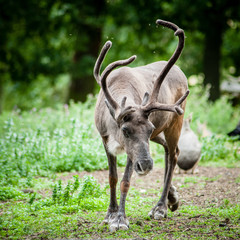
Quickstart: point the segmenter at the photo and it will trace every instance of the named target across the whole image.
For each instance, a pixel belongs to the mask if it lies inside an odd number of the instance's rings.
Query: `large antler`
[[[105,102],[110,112],[114,119],[115,119],[115,114],[117,110],[121,110],[121,108],[118,104],[113,98],[109,92],[108,89],[106,81],[109,74],[116,68],[120,66],[124,66],[129,64],[136,59],[135,55],[125,60],[119,60],[112,63],[107,66],[103,72],[101,76],[100,73],[100,69],[103,61],[106,55],[106,54],[111,47],[112,46],[112,42],[111,41],[107,41],[104,45],[96,62],[94,68],[94,76],[97,82],[101,87],[103,91],[106,98]],[[126,104],[121,104],[124,105]]]
[[[177,48],[172,56],[168,61],[166,65],[156,80],[154,85],[152,93],[150,98],[150,102],[156,102],[157,100],[157,99],[161,85],[167,74],[172,67],[175,63],[179,57],[184,47],[184,40],[185,36],[184,35],[184,31],[181,29],[176,25],[170,22],[165,21],[161,20],[158,20],[157,19],[156,24],[164,26],[169,28],[175,31],[175,36],[178,36],[179,40],[179,42]]]
[[[174,24],[173,23],[161,20],[157,20],[156,23],[163,26],[167,27],[175,31],[175,36],[178,36],[179,40],[179,42],[177,48],[172,56],[169,60],[164,68],[160,74],[157,78],[154,84],[152,94],[151,94],[149,103],[147,104],[149,97],[148,93],[145,94],[144,99],[142,104],[143,108],[144,111],[148,114],[149,114],[154,111],[160,111],[158,110],[169,111],[174,112],[180,115],[184,113],[180,106],[183,101],[185,100],[189,93],[189,89],[174,105],[161,104],[157,102],[157,100],[160,88],[163,81],[168,73],[179,57],[180,56],[184,46],[184,31]]]

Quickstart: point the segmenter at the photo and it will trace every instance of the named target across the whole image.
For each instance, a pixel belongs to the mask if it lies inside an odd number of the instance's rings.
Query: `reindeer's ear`
[[[110,113],[114,120],[115,120],[115,111],[111,105],[109,103],[107,99],[105,99],[105,103],[108,108]]]
[[[149,94],[147,91],[144,95],[141,105],[144,106],[146,105],[149,99]]]
[[[127,98],[128,97],[124,96],[121,103],[121,107],[122,109],[126,107],[125,106]]]

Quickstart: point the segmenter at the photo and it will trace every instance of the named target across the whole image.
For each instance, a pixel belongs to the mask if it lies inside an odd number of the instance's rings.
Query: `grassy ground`
[[[148,213],[158,200],[161,192],[163,169],[163,149],[151,143],[151,151],[155,164],[154,170],[144,178],[133,177],[129,194],[127,198],[126,213],[130,223],[130,227],[128,231],[109,232],[108,226],[100,226],[108,207],[109,201],[109,188],[107,184],[108,175],[107,170],[107,161],[101,141],[94,127],[94,112],[95,98],[91,98],[84,104],[72,104],[54,109],[33,110],[29,112],[22,112],[17,109],[12,112],[4,113],[0,116],[0,239],[102,239],[106,238],[117,239],[133,238],[138,239],[240,239],[240,142],[227,137],[226,133],[234,128],[239,119],[239,108],[233,108],[224,97],[210,106],[206,101],[206,94],[200,93],[199,89],[191,90],[186,115],[194,111],[192,126],[202,142],[202,156],[200,163],[199,173],[195,175],[176,174],[173,181],[179,191],[181,202],[180,208],[174,213],[169,211],[168,218],[160,221],[152,220],[148,217]],[[204,123],[213,134],[204,138],[198,127]],[[120,180],[126,157],[124,156],[117,160],[120,168],[119,175]]]
[[[160,221],[150,219],[147,214],[157,201],[160,195],[160,188],[162,179],[163,169],[158,166],[148,176],[141,178],[133,176],[131,189],[127,198],[126,211],[130,224],[129,231],[118,231],[114,233],[109,232],[107,225],[101,226],[101,222],[105,215],[108,205],[108,188],[105,184],[107,180],[107,171],[101,171],[93,172],[94,177],[90,177],[85,172],[79,173],[79,177],[74,173],[59,174],[56,179],[41,178],[35,179],[35,186],[16,193],[12,200],[2,201],[1,206],[0,234],[2,239],[93,239],[127,239],[131,238],[156,239],[240,239],[240,178],[239,169],[218,168],[210,167],[199,167],[199,171],[196,175],[176,174],[173,181],[177,187],[180,195],[181,201],[180,209],[173,213],[169,211],[168,218]],[[121,169],[119,175],[120,178],[124,169]],[[56,188],[54,198],[54,185]],[[79,181],[79,185],[75,182]]]

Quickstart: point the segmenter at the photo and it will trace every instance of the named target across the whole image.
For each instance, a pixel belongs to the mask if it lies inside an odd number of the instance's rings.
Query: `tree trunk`
[[[93,76],[93,69],[98,53],[101,41],[101,29],[97,29],[89,26],[84,27],[88,29],[84,33],[82,32],[80,33],[86,35],[83,37],[88,39],[88,41],[85,45],[83,50],[77,50],[74,55],[73,60],[73,64],[71,76],[71,80],[68,97],[68,102],[71,98],[75,101],[85,101],[88,94],[93,93],[95,84],[95,80]],[[81,44],[83,43],[78,43]]]
[[[3,108],[3,80],[0,76],[0,114],[2,114]]]
[[[68,102],[71,98],[75,101],[85,101],[88,94],[94,92],[95,81],[93,75],[93,69],[98,53],[101,41],[101,29],[97,29],[91,26],[85,26],[86,31],[81,32],[81,37],[89,39],[88,40],[83,49],[79,50],[78,49],[75,53],[73,57],[73,64],[71,74],[71,80],[68,97]],[[77,43],[82,45],[82,42]]]
[[[73,57],[73,62],[71,74],[71,82],[68,97],[68,102],[71,98],[75,101],[85,101],[88,94],[93,92],[96,84],[95,80],[93,76],[93,70],[96,59],[98,55],[101,42],[102,28],[101,22],[104,22],[101,18],[104,13],[106,5],[105,0],[84,0],[84,8],[80,6],[79,13],[79,21],[76,26],[79,32],[76,43],[75,48],[76,50]],[[82,16],[86,16],[84,20],[80,20],[84,17]]]
[[[210,93],[209,100],[213,101],[217,100],[220,96],[220,65],[221,51],[222,37],[223,29],[221,24],[220,23],[212,22],[213,23],[209,23],[209,27],[206,29],[205,36],[204,62],[204,72],[205,76],[204,83],[205,86],[209,84],[210,84]]]

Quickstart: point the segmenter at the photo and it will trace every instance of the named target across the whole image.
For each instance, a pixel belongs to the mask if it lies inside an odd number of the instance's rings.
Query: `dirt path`
[[[227,199],[233,204],[240,203],[240,168],[204,167],[198,166],[198,173],[194,174],[174,174],[173,183],[177,188],[182,202],[186,205],[193,204],[204,207],[209,203],[213,203],[217,206]],[[141,177],[134,173],[131,180],[131,186],[135,188],[149,196],[159,195],[160,189],[163,184],[163,178],[164,170],[163,168],[155,167],[147,176]],[[73,177],[71,176],[78,174],[81,178],[85,175],[91,175],[96,178],[101,185],[108,184],[108,170],[98,171],[88,173],[90,172],[70,173],[69,175],[59,177],[64,181]],[[119,168],[118,174],[119,182],[121,179],[123,174],[124,168]],[[149,189],[156,189],[156,191],[149,191]]]
[[[127,233],[110,233],[106,226],[99,232],[95,230],[95,222],[87,222],[94,230],[89,230],[88,234],[93,239],[104,239],[110,236],[114,239],[126,239],[130,237],[132,239],[240,239],[240,216],[238,212],[231,212],[231,209],[240,203],[240,168],[206,167],[198,167],[198,173],[194,174],[174,174],[173,183],[177,188],[179,194],[180,204],[179,211],[176,211],[171,217],[158,221],[149,219],[139,216],[137,218],[128,213],[128,218],[130,222],[131,226]],[[151,197],[154,205],[158,200],[162,191],[164,169],[157,166],[155,166],[154,170],[144,177],[138,177],[135,172],[132,177],[131,186],[129,193],[139,191],[140,195],[144,197]],[[101,185],[108,184],[108,171],[96,171],[91,173],[85,172],[77,173],[81,178],[85,175],[91,175],[98,180]],[[75,173],[71,173],[66,176],[62,176],[61,179],[67,182]],[[120,182],[123,174],[124,168],[120,168],[118,172]],[[218,209],[226,210],[229,214],[222,214]],[[189,212],[184,212],[184,209],[188,209]],[[80,230],[85,232],[86,227]],[[105,214],[101,212],[102,219]],[[119,184],[118,186],[118,195],[119,193]]]

